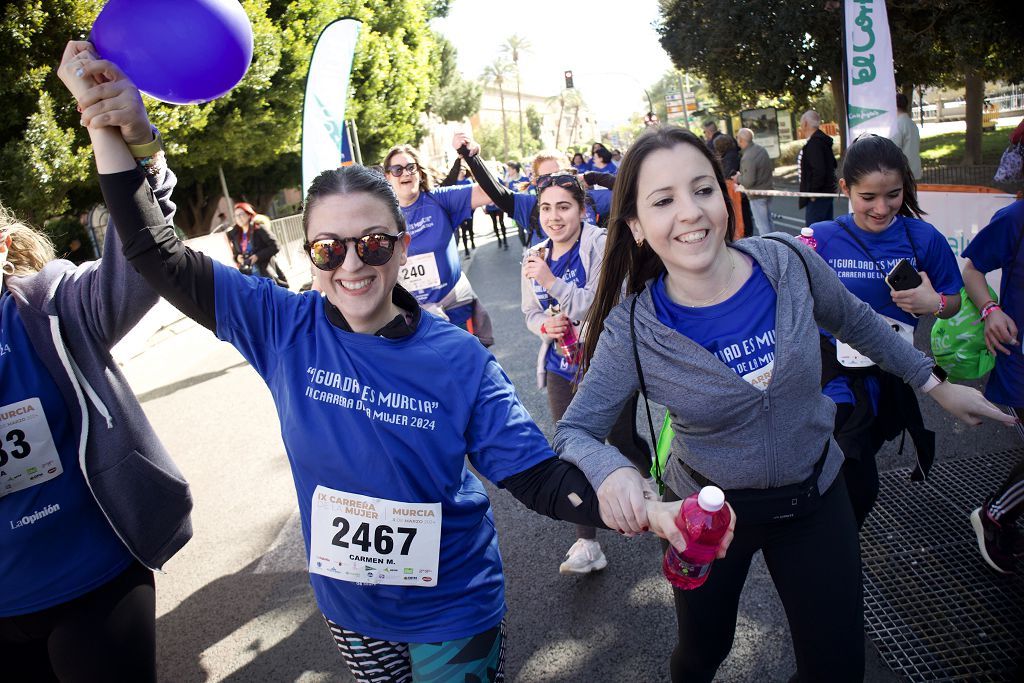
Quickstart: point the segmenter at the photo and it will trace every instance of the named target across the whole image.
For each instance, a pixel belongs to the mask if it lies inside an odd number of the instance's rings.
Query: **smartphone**
[[[921,285],[923,281],[920,275],[907,259],[901,259],[893,268],[885,278],[887,285],[894,291],[902,291],[916,288]]]

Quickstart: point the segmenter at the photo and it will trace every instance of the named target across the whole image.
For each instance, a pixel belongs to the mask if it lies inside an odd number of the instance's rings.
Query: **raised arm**
[[[514,212],[514,193],[498,181],[479,157],[480,147],[463,133],[458,133],[454,136],[453,144],[459,155],[469,167],[476,182],[471,201],[473,209],[492,203],[511,216]]]
[[[210,258],[186,248],[177,237],[160,208],[153,190],[147,181],[147,174],[131,153],[119,127],[132,110],[143,106],[137,89],[118,67],[111,62],[92,58],[89,43],[72,42],[66,52],[60,71],[63,80],[82,107],[82,121],[88,128],[100,177],[101,189],[126,257],[153,289],[190,317],[211,330],[215,329],[213,266]],[[162,163],[161,154],[150,158],[150,170]]]

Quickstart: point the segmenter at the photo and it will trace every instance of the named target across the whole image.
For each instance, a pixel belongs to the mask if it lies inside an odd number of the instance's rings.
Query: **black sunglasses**
[[[393,165],[386,167],[386,171],[394,177],[401,177],[405,171],[411,175],[417,172],[418,168],[418,163],[412,162],[403,166],[401,165]]]
[[[539,191],[551,186],[555,186],[565,188],[574,188],[582,189],[575,174],[563,172],[547,174],[538,176],[536,182],[536,187]]]
[[[344,262],[346,255],[346,242],[354,243],[357,257],[364,263],[370,266],[381,266],[387,263],[394,254],[395,243],[406,233],[403,231],[397,234],[374,233],[358,237],[322,239],[304,243],[304,247],[313,265],[322,271],[333,271]]]

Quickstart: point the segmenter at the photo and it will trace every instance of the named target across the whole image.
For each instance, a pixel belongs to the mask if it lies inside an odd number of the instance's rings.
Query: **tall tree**
[[[482,87],[477,83],[464,80],[457,69],[457,50],[448,39],[435,32],[435,45],[432,63],[439,67],[435,70],[438,80],[428,102],[429,110],[445,121],[461,121],[474,115],[479,111],[482,95]]]
[[[483,72],[482,79],[486,84],[493,84],[498,88],[499,92],[503,134],[503,157],[508,160],[509,152],[508,137],[503,87],[506,77],[510,70],[508,63],[498,58],[491,64],[485,67]]]
[[[151,118],[163,133],[171,165],[178,175],[176,222],[189,233],[200,231],[211,221],[221,195],[217,170],[223,166],[232,193],[266,207],[277,189],[298,185],[302,103],[305,77],[314,41],[328,22],[345,15],[364,22],[353,64],[348,116],[357,121],[364,158],[371,163],[391,144],[418,140],[420,115],[436,82],[429,67],[435,40],[427,22],[432,15],[446,11],[448,0],[240,0],[254,28],[254,59],[244,79],[228,94],[208,104],[174,107],[145,98]],[[0,63],[0,94],[5,104],[0,110],[0,199],[21,215],[40,223],[57,214],[83,210],[100,198],[94,181],[90,179],[91,153],[86,132],[79,125],[73,102],[54,73],[66,40],[85,36],[103,4],[102,0],[15,0],[0,10],[0,33],[6,56]]]
[[[506,42],[501,47],[502,52],[511,58],[516,76],[516,87],[519,118],[519,132],[520,138],[519,143],[520,149],[524,149],[523,138],[523,133],[524,129],[523,120],[523,110],[521,96],[519,60],[521,53],[528,52],[531,46],[528,40],[516,34],[506,38]]]

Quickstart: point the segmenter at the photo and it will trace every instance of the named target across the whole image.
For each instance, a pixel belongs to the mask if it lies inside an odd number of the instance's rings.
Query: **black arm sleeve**
[[[613,174],[594,171],[584,173],[584,178],[587,184],[591,186],[599,186],[608,189],[614,189],[614,185],[616,176]]]
[[[507,478],[499,483],[528,508],[553,519],[602,528],[608,528],[601,519],[597,495],[581,470],[566,461],[554,457],[543,461],[524,471]],[[574,504],[570,497],[580,500],[580,504]]]
[[[211,331],[216,328],[213,264],[209,257],[186,247],[177,237],[172,227],[166,222],[151,187],[140,167],[132,170],[111,174],[100,174],[100,186],[113,223],[123,244],[125,257],[146,280],[152,288],[181,311]]]
[[[500,184],[480,158],[478,154],[472,157],[466,156],[462,157],[468,165],[476,181],[495,205],[499,207],[506,214],[513,215],[515,209],[513,192],[505,186]],[[460,148],[459,152],[461,156],[463,152]]]
[[[447,175],[440,184],[441,187],[454,185],[457,181],[461,163],[460,159],[456,158],[455,162]]]

